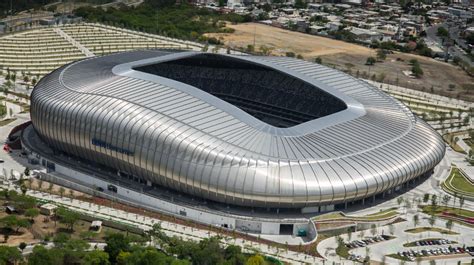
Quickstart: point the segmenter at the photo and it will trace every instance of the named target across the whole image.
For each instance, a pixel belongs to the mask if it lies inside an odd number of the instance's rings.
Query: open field
[[[226,45],[235,48],[240,47],[244,48],[254,43],[255,34],[255,48],[257,52],[262,45],[273,48],[272,55],[284,55],[287,51],[302,55],[307,60],[312,60],[317,57],[321,57],[323,64],[330,65],[345,71],[349,70],[354,76],[358,70],[360,75],[366,74],[371,77],[376,73],[377,77],[385,74],[385,82],[395,83],[398,76],[398,85],[428,92],[433,88],[434,93],[466,100],[474,101],[474,88],[466,89],[474,84],[474,79],[466,74],[463,70],[458,67],[426,57],[402,53],[389,54],[384,62],[379,62],[370,68],[364,64],[368,56],[375,56],[375,50],[359,45],[331,39],[287,30],[256,23],[245,23],[233,25],[228,24],[228,27],[235,29],[234,33],[207,34],[222,39]],[[424,72],[423,78],[414,79],[404,75],[402,71],[411,70],[410,59],[418,59]],[[455,85],[454,89],[449,89],[450,84]]]

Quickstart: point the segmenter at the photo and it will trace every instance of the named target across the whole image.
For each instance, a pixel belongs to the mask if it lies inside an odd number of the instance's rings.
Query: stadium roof
[[[338,203],[366,197],[399,185],[432,169],[444,157],[444,143],[438,134],[422,120],[414,116],[403,104],[372,86],[331,68],[292,58],[219,55],[188,52],[139,51],[83,60],[63,67],[41,80],[32,94],[32,120],[36,130],[53,147],[84,158],[94,157],[96,161],[190,194],[232,204],[273,207],[300,207],[312,205]],[[249,108],[236,100],[243,97],[250,101],[248,91],[271,91],[271,84],[275,85],[277,94],[256,99],[261,105],[272,104],[291,110],[303,111],[314,107],[318,112],[314,119],[282,124],[278,118],[272,119],[260,113],[262,106]],[[301,98],[290,96],[278,89],[306,88],[328,100],[316,107],[313,103],[297,106]],[[224,71],[221,63],[217,72],[208,65],[203,69],[208,62],[190,63],[189,58],[216,59],[244,67]],[[282,78],[277,84],[271,83],[272,77]],[[282,98],[297,101],[283,105]],[[222,92],[234,97],[230,101]],[[255,89],[259,84],[266,89]]]

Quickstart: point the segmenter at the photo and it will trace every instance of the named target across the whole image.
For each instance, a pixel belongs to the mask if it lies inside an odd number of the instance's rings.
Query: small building
[[[383,34],[373,31],[370,30],[353,27],[350,29],[350,33],[354,36],[354,38],[362,42],[366,42],[369,43],[375,41],[381,41],[383,38]]]
[[[51,216],[55,214],[55,212],[58,207],[58,206],[55,205],[50,203],[48,203],[40,206],[40,213],[47,216]]]
[[[92,231],[99,233],[101,231],[102,225],[102,221],[101,221],[96,220],[92,222],[90,226],[89,230]]]

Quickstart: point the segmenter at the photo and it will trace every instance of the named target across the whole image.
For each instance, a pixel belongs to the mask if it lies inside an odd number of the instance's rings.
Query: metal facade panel
[[[168,52],[142,51],[119,54],[84,60],[58,69],[41,80],[32,92],[31,116],[34,128],[51,147],[86,159],[90,159],[108,166],[167,187],[221,202],[249,206],[274,207],[302,207],[345,202],[371,196],[403,183],[432,169],[444,156],[444,143],[438,134],[424,122],[416,117],[401,103],[370,85],[331,68],[290,58],[241,56],[239,59],[273,68],[315,84],[350,105],[362,109],[357,115],[349,111],[344,118],[338,113],[293,127],[282,129],[264,123],[207,93],[179,82],[159,81],[140,75],[132,76],[117,74],[114,69],[126,65],[130,67],[140,60],[151,62],[175,54]]]

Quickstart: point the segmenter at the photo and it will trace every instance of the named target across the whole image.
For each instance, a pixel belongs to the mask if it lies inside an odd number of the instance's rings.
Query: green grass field
[[[474,185],[465,178],[458,168],[453,167],[450,174],[446,180],[444,182],[442,186],[447,192],[452,193],[457,193],[460,195],[471,197],[474,197]]]

